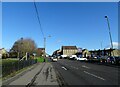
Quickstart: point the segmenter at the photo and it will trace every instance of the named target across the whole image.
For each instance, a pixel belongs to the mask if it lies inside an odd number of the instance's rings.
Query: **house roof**
[[[77,49],[77,47],[75,46],[62,46],[62,49]]]

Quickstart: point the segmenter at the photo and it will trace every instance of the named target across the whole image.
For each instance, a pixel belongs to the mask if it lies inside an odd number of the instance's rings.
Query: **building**
[[[114,56],[120,56],[120,49],[114,49],[111,53],[112,57],[113,55],[114,53]]]
[[[44,56],[45,50],[45,48],[37,48],[37,50],[36,54],[38,54],[35,56]]]
[[[75,55],[78,51],[77,47],[75,46],[63,46],[62,45],[61,50],[62,55],[67,55],[68,56]]]

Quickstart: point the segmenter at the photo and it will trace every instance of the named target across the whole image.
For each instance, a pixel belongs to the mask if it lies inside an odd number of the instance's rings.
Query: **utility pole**
[[[46,54],[46,37],[44,37],[44,58]]]
[[[112,52],[113,52],[113,56],[114,56],[113,47],[112,38],[110,28],[109,19],[108,21],[108,16],[105,16],[105,18],[107,21],[109,31],[109,35],[111,44]]]
[[[44,53],[44,58],[46,55],[46,37],[44,37],[44,50],[45,48]],[[51,36],[52,35],[47,36],[50,38]]]

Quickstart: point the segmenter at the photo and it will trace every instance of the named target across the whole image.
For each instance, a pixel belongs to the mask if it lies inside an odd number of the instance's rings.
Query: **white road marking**
[[[81,66],[84,68],[90,69],[91,68],[84,65]]]
[[[63,66],[62,68],[65,70],[68,70]]]
[[[86,71],[83,72],[87,74],[88,74],[97,78],[101,79],[102,80],[106,80],[103,78],[93,74]]]

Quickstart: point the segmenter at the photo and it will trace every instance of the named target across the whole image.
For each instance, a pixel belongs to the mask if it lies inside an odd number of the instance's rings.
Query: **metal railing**
[[[13,62],[7,63],[2,65],[2,77],[4,77],[11,74],[12,73],[13,73],[26,67],[37,63],[37,59],[28,59],[30,60],[25,60]]]

